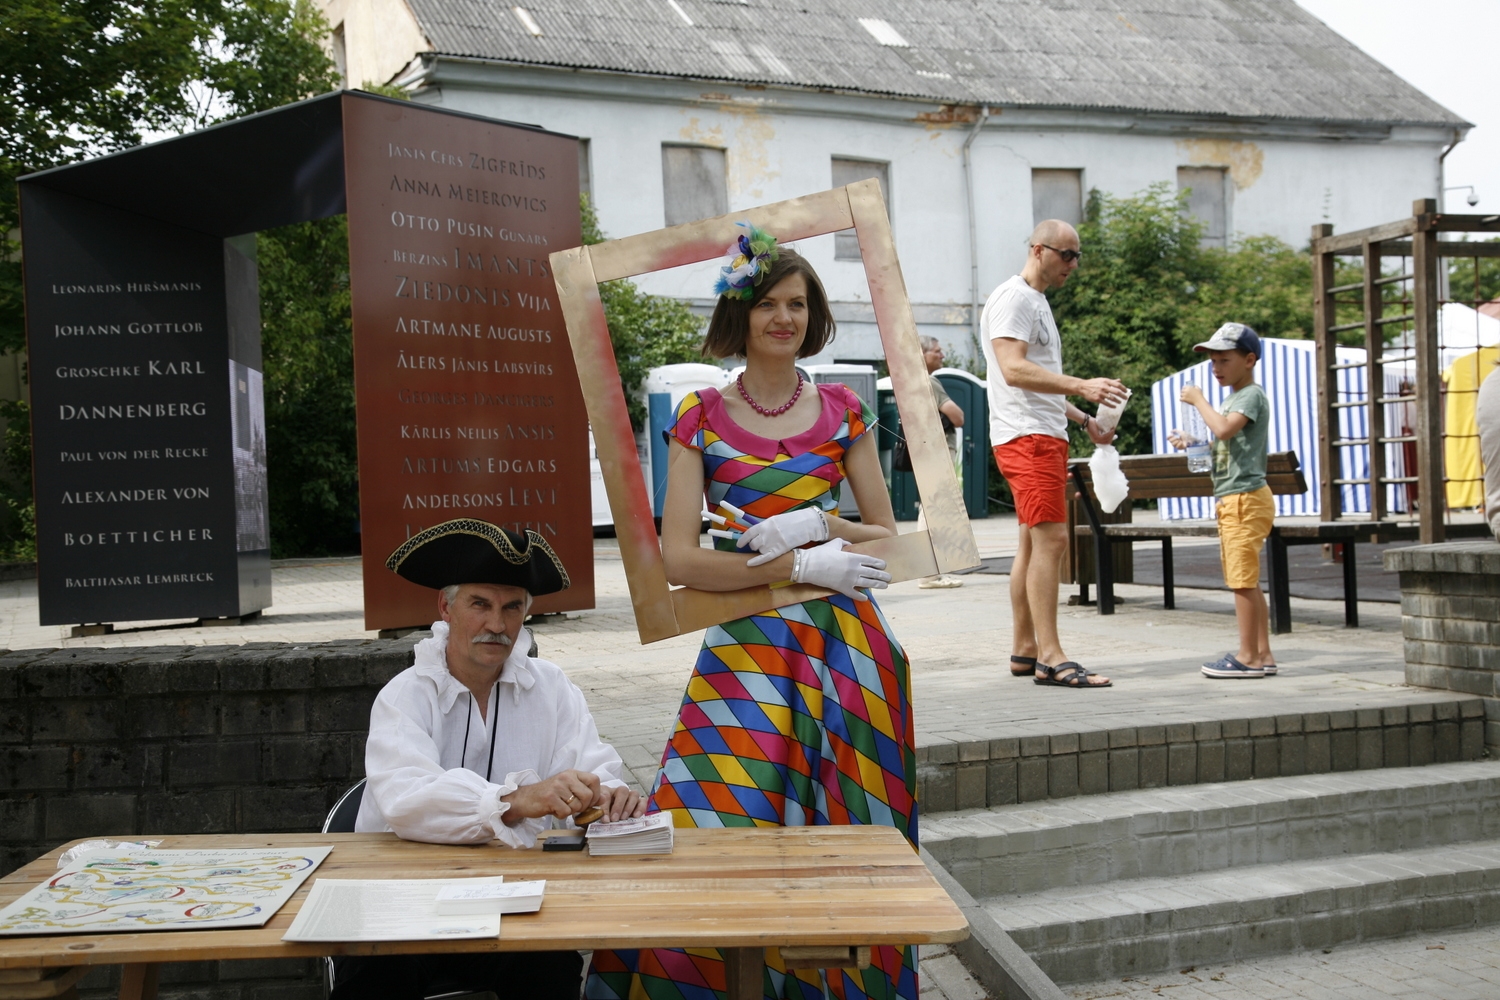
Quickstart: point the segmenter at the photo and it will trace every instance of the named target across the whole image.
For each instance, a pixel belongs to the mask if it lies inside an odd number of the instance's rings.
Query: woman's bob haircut
[[[796,357],[804,358],[819,354],[834,339],[836,327],[823,286],[815,271],[805,258],[794,250],[782,247],[777,260],[773,263],[749,300],[720,297],[710,321],[701,353],[711,358],[744,357],[749,328],[749,316],[752,308],[783,280],[795,274],[801,274],[805,280],[807,291],[808,321],[806,335]]]

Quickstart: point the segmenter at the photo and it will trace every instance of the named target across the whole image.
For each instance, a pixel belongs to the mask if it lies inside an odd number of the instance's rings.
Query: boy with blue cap
[[[1247,325],[1230,322],[1220,327],[1210,339],[1193,347],[1196,352],[1209,354],[1215,380],[1232,390],[1216,412],[1197,385],[1188,384],[1180,394],[1181,401],[1196,407],[1214,437],[1212,474],[1225,584],[1234,592],[1239,635],[1239,649],[1201,667],[1204,675],[1213,678],[1260,678],[1278,673],[1269,643],[1269,612],[1260,584],[1260,553],[1273,525],[1274,503],[1266,478],[1270,408],[1266,394],[1254,381],[1254,368],[1263,351],[1259,336]],[[1181,436],[1174,430],[1171,443],[1183,448]]]

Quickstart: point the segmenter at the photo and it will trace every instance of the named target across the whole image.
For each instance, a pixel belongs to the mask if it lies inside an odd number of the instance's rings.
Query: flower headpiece
[[[714,289],[716,294],[729,298],[748,300],[754,296],[754,287],[760,284],[771,263],[780,258],[776,238],[747,221],[737,224],[747,230],[729,249],[730,263],[722,268]]]

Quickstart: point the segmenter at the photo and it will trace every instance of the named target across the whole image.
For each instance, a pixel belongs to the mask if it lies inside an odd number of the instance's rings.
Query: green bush
[[[36,559],[35,507],[32,485],[32,453],[29,405],[24,401],[0,401],[0,416],[6,423],[0,454],[4,474],[0,476],[0,561],[30,561]]]
[[[622,279],[600,283],[600,294],[633,428],[639,431],[645,427],[646,412],[637,395],[650,369],[661,365],[704,361],[701,351],[704,323],[681,300],[642,293],[632,281]],[[581,195],[583,243],[590,244],[605,242],[588,195]]]

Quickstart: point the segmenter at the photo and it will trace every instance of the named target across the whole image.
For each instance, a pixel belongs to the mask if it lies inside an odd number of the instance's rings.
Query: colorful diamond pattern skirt
[[[787,826],[878,823],[898,828],[914,845],[917,841],[914,745],[908,665],[877,604],[837,595],[730,622],[708,630],[653,789],[649,811],[671,811],[680,827]],[[713,949],[596,952],[585,995],[594,1000],[703,1000],[723,996],[726,981],[722,956]],[[917,998],[915,948],[874,948],[869,969],[784,970],[772,950],[767,953],[765,996],[776,998]]]

